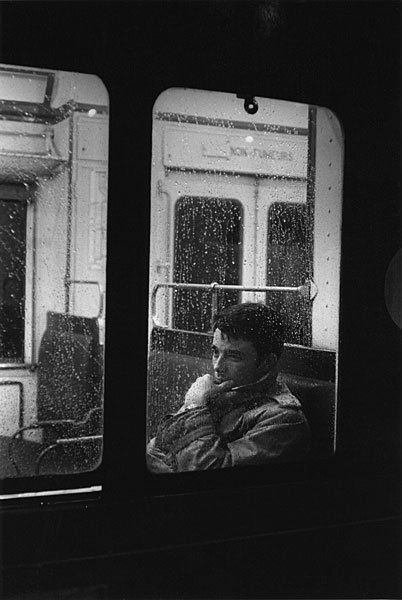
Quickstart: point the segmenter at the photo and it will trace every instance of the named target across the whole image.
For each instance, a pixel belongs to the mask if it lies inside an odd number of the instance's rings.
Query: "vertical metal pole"
[[[218,309],[218,305],[217,290],[215,286],[219,284],[215,282],[211,284],[212,301],[211,304],[211,332],[213,329],[213,322],[214,316],[216,313]]]
[[[69,144],[68,173],[68,187],[67,210],[66,243],[66,259],[65,282],[65,313],[69,315],[70,307],[71,270],[71,251],[72,229],[73,192],[73,150],[74,124],[73,113],[69,118]]]
[[[254,286],[258,281],[259,286],[262,282],[258,276],[258,259],[257,261],[258,253],[258,230],[257,225],[259,222],[258,215],[259,217],[259,195],[260,181],[257,175],[254,179],[254,188],[253,192],[254,206],[254,229],[253,233],[254,241],[254,246],[253,250],[254,254],[253,267],[253,278]],[[256,299],[255,292],[253,295],[253,301],[257,300]],[[264,278],[263,283],[266,283],[266,272]],[[243,301],[243,293],[240,300]]]
[[[309,279],[313,279],[314,271],[313,263],[314,259],[314,212],[315,206],[316,152],[316,128],[317,110],[315,106],[309,107],[308,138],[308,153],[307,176],[307,233],[308,255],[308,275]]]
[[[317,110],[316,106],[310,106],[308,116],[308,151],[307,174],[307,252],[308,262],[307,267],[309,280],[313,280],[314,272],[314,221],[315,199],[316,160],[316,132]],[[310,346],[312,342],[312,306],[310,303],[310,307],[306,325],[306,338],[305,343]]]
[[[32,207],[32,255],[32,275],[31,298],[31,353],[30,360],[32,366],[35,363],[36,353],[36,316],[36,290],[37,282],[36,284],[37,261],[37,210],[33,187],[30,191],[29,203]],[[35,193],[37,190],[37,186],[35,186]]]

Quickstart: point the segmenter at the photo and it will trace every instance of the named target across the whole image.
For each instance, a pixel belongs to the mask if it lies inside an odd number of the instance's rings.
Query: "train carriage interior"
[[[1,478],[77,472],[94,469],[102,459],[103,371],[106,234],[108,96],[102,84],[95,76],[23,68],[4,65],[1,69],[0,179],[1,233],[1,330],[0,334],[1,436]]]
[[[322,458],[335,450],[335,431],[339,304],[340,245],[343,154],[343,139],[341,126],[334,115],[326,109],[257,98],[259,109],[253,116],[244,111],[244,99],[220,93],[173,89],[162,93],[154,105],[152,196],[151,206],[150,292],[151,324],[148,387],[148,438],[153,436],[163,416],[180,408],[186,391],[197,377],[210,372],[211,323],[214,312],[225,306],[248,301],[265,303],[279,311],[285,324],[286,347],[279,367],[282,379],[301,401],[312,432],[311,458]]]
[[[109,2],[3,1],[0,8],[0,596],[6,600],[72,600],[332,598],[400,598],[402,593],[401,478],[401,217],[401,42],[402,6],[398,0],[217,0],[141,0]],[[214,383],[214,315],[227,307],[256,302],[280,315],[285,342],[276,368],[279,380],[299,402],[312,438],[308,453],[284,460],[226,463],[180,469],[173,452],[161,472],[152,471],[149,449],[169,438],[163,424],[201,413],[215,419],[212,403],[184,410],[188,390],[203,376]],[[196,456],[198,439],[221,436],[214,448],[227,453],[234,440],[214,423],[184,439]],[[246,413],[235,424],[241,430]]]

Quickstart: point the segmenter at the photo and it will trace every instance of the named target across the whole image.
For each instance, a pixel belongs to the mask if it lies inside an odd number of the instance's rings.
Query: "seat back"
[[[150,353],[148,365],[148,387],[147,420],[148,437],[152,438],[155,434],[160,421],[167,413],[177,411],[183,403],[185,394],[196,378],[211,371],[211,360],[203,358],[158,350],[154,350]]]
[[[184,400],[185,393],[196,378],[206,373],[211,373],[211,363],[209,359],[158,350],[152,350],[149,357],[148,378],[148,438],[152,438],[155,434],[159,423],[165,414],[178,410]],[[280,373],[280,379],[286,383],[293,394],[299,399],[304,413],[309,423],[312,435],[312,441],[311,456],[319,458],[332,454],[334,431],[335,405],[335,383],[294,375],[290,373]]]
[[[91,409],[102,408],[102,356],[99,341],[99,333],[97,319],[52,312],[48,312],[47,319],[47,327],[40,344],[38,366],[38,421],[65,420],[84,421]],[[44,436],[53,438],[69,434],[68,427],[61,425],[59,430],[44,429]],[[88,419],[79,435],[87,435],[93,433],[93,420]]]
[[[285,382],[293,394],[297,397],[301,404],[303,411],[310,426],[311,434],[311,447],[310,456],[313,458],[323,458],[332,454],[334,445],[335,419],[335,383],[326,381],[299,376],[289,373],[280,373],[281,380]]]

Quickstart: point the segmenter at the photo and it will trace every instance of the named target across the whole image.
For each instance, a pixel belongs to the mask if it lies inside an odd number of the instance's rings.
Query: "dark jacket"
[[[271,462],[297,460],[304,458],[310,447],[310,430],[298,400],[291,393],[284,383],[270,380],[229,394],[230,398],[209,403],[205,406],[189,409],[173,414],[168,414],[162,421],[158,429],[156,437],[151,440],[147,449],[147,462],[149,470],[156,473],[213,469],[226,467],[261,464]]]

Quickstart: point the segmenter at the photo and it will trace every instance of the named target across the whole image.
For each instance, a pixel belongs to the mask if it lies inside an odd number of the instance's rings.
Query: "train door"
[[[171,290],[169,298],[165,297],[165,323],[176,329],[207,332],[210,328],[212,304],[211,289],[196,289],[196,285],[213,284],[239,286],[246,289],[222,291],[218,294],[215,309],[242,301],[261,301],[274,306],[282,313],[285,323],[287,343],[311,345],[311,298],[288,291],[257,291],[269,287],[299,287],[309,280],[312,257],[308,243],[309,231],[305,180],[294,181],[239,175],[173,173],[165,178],[162,195],[166,210],[171,213],[163,239],[159,241],[159,257],[157,263],[159,271],[165,271],[165,281],[193,286]]]
[[[255,209],[255,181],[253,177],[202,173],[195,174],[170,172],[164,181],[164,196],[168,198],[170,213],[164,241],[160,246],[161,251],[167,248],[168,261],[166,267],[166,275],[168,280],[190,287],[181,287],[170,292],[170,299],[164,299],[170,309],[167,316],[170,328],[208,333],[211,325],[212,297],[212,284],[243,286],[256,286],[257,262],[255,258],[256,230]],[[218,294],[215,308],[245,300],[246,292],[230,290]],[[198,284],[209,288],[197,288]]]
[[[258,262],[259,270],[258,285],[276,288],[297,288],[311,282],[312,276],[311,266],[313,258],[312,247],[309,243],[312,227],[307,199],[307,179],[277,181],[270,179],[260,180],[258,191],[259,220],[258,237]],[[273,307],[281,314],[285,330],[285,339],[288,344],[311,346],[312,304],[309,294],[302,294],[289,291],[271,289],[262,294],[260,300]]]

